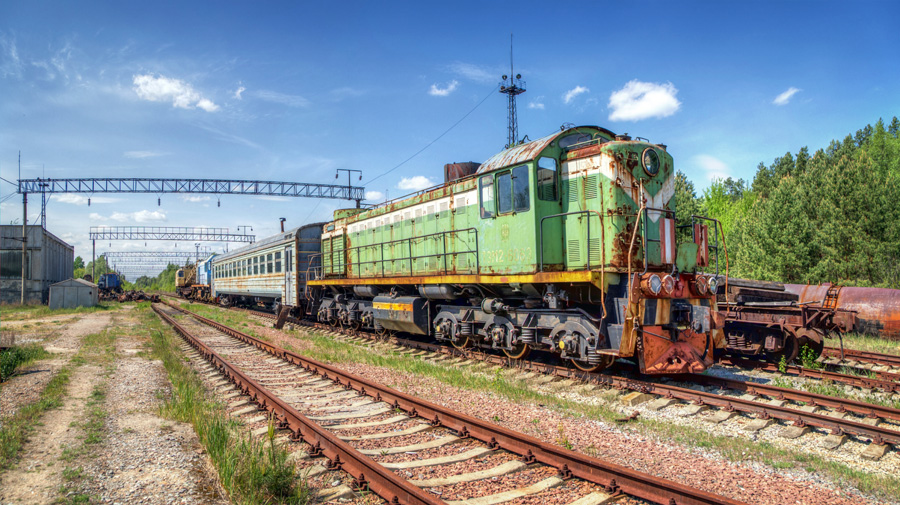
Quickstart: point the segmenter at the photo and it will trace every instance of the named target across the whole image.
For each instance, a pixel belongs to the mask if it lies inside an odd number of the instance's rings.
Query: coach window
[[[281,273],[282,270],[281,265],[281,252],[275,252],[275,257],[274,255],[275,263],[275,273]]]
[[[494,216],[495,210],[493,186],[493,175],[487,175],[479,178],[480,210],[481,218],[490,218]]]
[[[258,272],[257,257],[251,257],[250,260],[252,264],[252,274],[257,276]]]
[[[273,262],[273,254],[268,252],[267,257],[267,273],[272,274],[270,273],[274,273]]]
[[[557,185],[557,161],[553,158],[545,157],[541,157],[538,161],[537,178],[538,192],[538,199],[546,201],[554,201],[558,200]]]

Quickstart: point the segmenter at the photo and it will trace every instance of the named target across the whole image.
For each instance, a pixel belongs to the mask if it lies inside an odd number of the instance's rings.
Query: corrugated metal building
[[[26,226],[26,303],[48,303],[50,285],[73,277],[74,248],[38,225]],[[0,225],[0,303],[19,303],[21,286],[22,236],[22,225]]]
[[[99,291],[97,285],[82,279],[69,279],[51,285],[49,291],[49,309],[85,307],[90,307],[98,304],[99,300]]]

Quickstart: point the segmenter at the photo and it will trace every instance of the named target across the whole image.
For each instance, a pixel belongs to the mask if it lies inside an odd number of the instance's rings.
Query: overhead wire
[[[457,121],[437,137],[418,151],[394,167],[373,178],[366,181],[367,185],[399,168],[420,154],[452,130],[472,113],[489,98],[490,98],[499,87],[499,85],[497,85],[476,105]]]

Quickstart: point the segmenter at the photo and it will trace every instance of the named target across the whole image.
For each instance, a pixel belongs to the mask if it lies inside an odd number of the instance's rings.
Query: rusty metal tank
[[[855,330],[862,333],[877,334],[892,340],[900,340],[900,290],[879,288],[847,287],[838,286],[826,283],[818,285],[784,284],[786,291],[797,294],[801,303],[820,304],[825,307],[857,311],[857,324]]]

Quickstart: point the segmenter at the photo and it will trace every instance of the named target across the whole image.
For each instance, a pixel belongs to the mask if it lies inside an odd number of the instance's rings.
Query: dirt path
[[[43,417],[41,423],[31,435],[24,449],[18,466],[0,475],[0,503],[42,504],[55,502],[59,496],[59,489],[62,484],[61,465],[58,461],[65,447],[73,445],[78,441],[79,430],[74,424],[81,418],[88,398],[102,371],[102,367],[87,365],[73,369],[66,396],[62,407],[52,411]],[[19,391],[29,390],[35,394],[35,381],[45,382],[71,359],[81,346],[84,336],[101,331],[110,325],[111,318],[110,314],[91,314],[67,327],[44,343],[46,350],[60,354],[52,359],[40,362],[36,367],[47,370],[42,374],[30,374],[17,377],[3,388],[4,396],[16,394],[16,398],[25,398],[31,395],[17,395]]]
[[[130,317],[125,324],[128,335],[119,336],[116,341],[116,369],[109,382],[106,400],[108,414],[105,431],[105,442],[93,459],[84,462],[85,477],[77,488],[100,503],[193,504],[223,504],[228,502],[218,497],[214,474],[202,453],[198,438],[189,424],[173,422],[158,416],[160,397],[169,396],[171,387],[161,361],[148,359],[144,352],[149,346],[149,336],[141,332]]]
[[[68,365],[72,371],[63,406],[45,414],[25,445],[18,466],[0,474],[0,505],[71,503],[89,499],[91,503],[204,504],[224,504],[229,502],[219,497],[213,472],[201,450],[196,435],[189,425],[168,421],[158,416],[159,400],[169,394],[171,386],[161,362],[152,360],[147,356],[149,339],[138,323],[138,313],[127,305],[116,311],[87,314],[64,321],[63,325],[46,332],[48,337],[38,342],[54,354],[53,358],[36,363],[25,373],[4,384],[2,391],[3,417],[36,400],[46,384],[59,369]],[[105,329],[116,334],[114,351],[102,347],[79,354],[87,359],[71,360],[85,344],[85,336],[100,333]],[[99,439],[98,444],[85,444],[85,423],[90,412],[96,413],[99,408],[101,425],[94,433]],[[99,396],[94,392],[98,385],[104,394]]]

